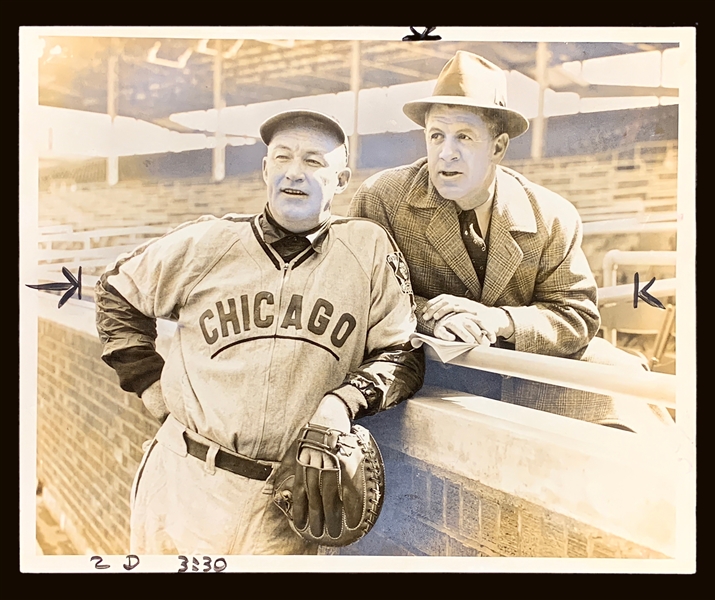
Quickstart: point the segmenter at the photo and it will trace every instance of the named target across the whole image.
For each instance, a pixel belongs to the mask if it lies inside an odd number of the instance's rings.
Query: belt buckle
[[[269,462],[257,459],[249,459],[261,466],[272,470],[274,465]]]
[[[257,465],[267,470],[267,474],[265,480],[267,480],[272,474],[274,470],[274,465],[269,462],[257,459],[249,459],[253,461],[257,464]]]

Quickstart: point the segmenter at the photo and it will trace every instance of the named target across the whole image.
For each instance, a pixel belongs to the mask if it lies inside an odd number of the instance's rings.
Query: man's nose
[[[294,181],[301,181],[304,177],[304,169],[302,168],[302,164],[300,160],[294,160],[290,162],[286,171],[286,177]]]
[[[444,141],[440,149],[439,156],[440,159],[446,161],[450,161],[454,160],[458,158],[458,153],[455,145],[453,141],[449,137],[445,137]]]

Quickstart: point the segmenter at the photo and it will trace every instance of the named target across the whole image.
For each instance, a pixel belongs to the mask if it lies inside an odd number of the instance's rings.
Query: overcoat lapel
[[[512,231],[519,231],[533,233],[537,231],[533,209],[524,188],[516,179],[501,168],[498,168],[494,202],[492,211],[487,266],[482,294],[480,302],[488,306],[494,306],[523,259],[523,251],[512,235]]]
[[[481,296],[481,285],[472,265],[460,234],[460,228],[457,211],[454,203],[441,198],[430,183],[428,187],[428,196],[434,208],[433,213],[425,234],[428,241],[465,285],[475,300]]]

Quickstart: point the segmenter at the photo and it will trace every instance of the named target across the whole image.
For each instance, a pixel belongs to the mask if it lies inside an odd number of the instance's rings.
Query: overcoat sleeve
[[[502,306],[510,315],[514,324],[514,334],[509,341],[515,344],[515,350],[556,356],[573,356],[581,353],[596,334],[600,326],[600,317],[597,306],[597,286],[586,257],[581,247],[582,237],[582,222],[576,210],[570,203],[567,208],[549,222],[548,240],[542,251],[531,301],[526,306]]]

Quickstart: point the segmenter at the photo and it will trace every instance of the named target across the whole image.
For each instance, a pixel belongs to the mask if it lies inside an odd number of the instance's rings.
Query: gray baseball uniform
[[[160,377],[169,417],[161,428],[137,474],[132,499],[133,552],[298,553],[315,551],[296,537],[270,502],[271,478],[263,483],[214,467],[216,452],[243,457],[272,467],[280,459],[327,392],[342,398],[352,418],[373,414],[403,401],[422,385],[424,363],[422,355],[409,347],[409,335],[415,330],[414,303],[404,260],[388,234],[377,224],[360,219],[334,217],[308,247],[286,262],[265,239],[263,215],[248,217],[229,215],[223,218],[205,217],[181,226],[160,239],[145,244],[111,264],[97,285],[97,326],[104,345],[103,359],[117,370],[122,388],[140,393]],[[165,364],[154,348],[156,318],[173,318],[179,324]],[[209,447],[204,462],[189,454],[192,439]]]

